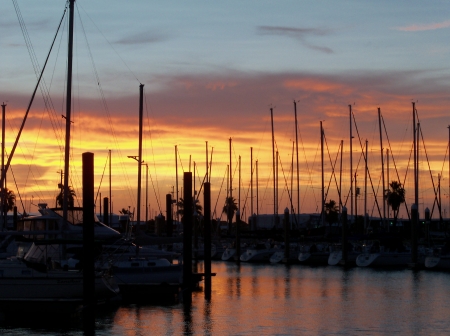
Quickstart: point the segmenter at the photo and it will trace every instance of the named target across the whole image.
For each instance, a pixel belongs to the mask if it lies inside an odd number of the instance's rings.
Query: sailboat
[[[15,256],[0,261],[0,307],[4,311],[36,309],[36,312],[48,305],[47,310],[61,312],[61,304],[71,310],[84,303],[83,274],[79,269],[72,270],[61,266],[68,254],[67,248],[68,244],[74,244],[76,239],[80,244],[80,237],[84,226],[93,221],[83,219],[83,208],[70,208],[68,203],[69,185],[69,166],[70,134],[71,120],[70,116],[71,106],[73,26],[74,16],[74,0],[69,0],[69,40],[67,70],[66,124],[65,156],[63,194],[63,209],[48,209],[45,203],[39,206],[40,216],[31,217],[18,222],[18,232],[11,233],[27,245],[18,249],[19,257]],[[108,299],[118,294],[118,288],[110,274],[102,271],[92,274],[95,285],[94,295],[96,299]],[[118,233],[94,220],[94,232],[105,238],[117,238]],[[2,186],[6,176],[6,173],[25,122],[26,116],[8,160],[7,166],[3,169],[1,178]],[[36,87],[26,115],[27,115],[36,91]],[[38,84],[42,77],[42,72]]]

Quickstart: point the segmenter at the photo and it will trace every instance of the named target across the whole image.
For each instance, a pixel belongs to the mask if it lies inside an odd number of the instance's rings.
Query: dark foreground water
[[[394,333],[406,335],[450,335],[450,273],[403,270],[377,270],[356,268],[347,270],[337,267],[319,267],[272,265],[256,265],[213,262],[212,270],[218,274],[213,280],[212,302],[206,302],[202,291],[194,292],[192,307],[185,308],[182,303],[170,305],[123,305],[100,313],[96,321],[96,335],[390,335]],[[49,319],[38,324],[29,322],[24,315],[22,322],[3,320],[0,324],[0,335],[84,335],[79,321],[53,321]],[[203,264],[199,264],[197,270],[202,271]]]

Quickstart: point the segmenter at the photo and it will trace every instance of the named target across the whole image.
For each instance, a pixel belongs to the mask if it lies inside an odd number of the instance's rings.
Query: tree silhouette
[[[402,185],[402,184],[397,181],[393,181],[389,184],[390,188],[390,189],[385,190],[384,197],[384,198],[392,208],[394,212],[394,225],[396,224],[398,215],[398,211],[400,207],[401,204],[405,202],[405,190]]]
[[[15,204],[16,199],[15,195],[13,191],[8,189],[9,188],[5,188],[4,191],[3,206],[2,208],[4,213],[6,213],[11,210],[12,210]]]
[[[335,200],[331,200],[327,203],[325,203],[325,210],[324,208],[325,216],[325,220],[331,227],[331,224],[335,223],[338,221],[339,215],[339,208]]]
[[[228,216],[227,217],[228,222],[231,222],[235,213],[238,209],[238,207],[236,201],[234,197],[227,197],[223,209],[222,213],[224,213]]]
[[[68,188],[68,195],[66,195],[68,203],[68,207],[71,208],[75,207],[74,206],[74,199],[76,196],[76,194],[74,190],[70,185]],[[62,187],[60,192],[56,198],[57,205],[58,205],[61,207],[63,207],[63,201],[64,187]]]
[[[203,207],[200,204],[198,199],[194,199],[193,202],[194,206],[193,213],[195,213],[196,212],[200,217],[202,214]],[[181,197],[177,203],[178,209],[177,213],[182,216],[184,215],[184,199],[182,198]]]

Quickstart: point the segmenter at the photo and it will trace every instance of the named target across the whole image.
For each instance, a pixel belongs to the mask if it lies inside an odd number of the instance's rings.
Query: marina
[[[100,33],[114,53],[102,51],[101,65],[93,59],[98,46],[86,32],[87,25],[100,29],[78,0],[67,0],[54,22],[57,28],[44,63],[40,66],[17,0],[12,1],[37,80],[24,115],[16,103],[8,112],[16,125],[6,132],[6,104],[2,103],[2,122],[0,236],[0,335],[56,334],[71,335],[238,335],[397,334],[437,335],[450,333],[450,252],[450,125],[447,142],[443,123],[431,131],[435,116],[430,114],[430,94],[424,104],[404,96],[387,102],[388,108],[375,107],[371,95],[386,94],[386,88],[366,88],[360,99],[366,106],[355,105],[352,89],[336,89],[335,79],[314,81],[304,72],[280,76],[280,93],[252,95],[282,103],[282,110],[254,99],[233,116],[222,112],[236,108],[231,104],[243,89],[238,76],[222,72],[231,79],[198,83],[186,73],[164,82],[162,74],[134,68],[129,62],[137,59],[135,44],[162,43],[174,38],[159,32],[153,36],[145,31],[112,42]],[[333,50],[308,43],[302,34],[329,35],[327,30],[260,25],[255,36],[285,35],[316,52],[334,54]],[[178,114],[187,95],[194,102],[221,101],[223,110],[199,105],[207,112],[194,110],[201,118]],[[165,86],[185,89],[170,105]],[[99,99],[107,118],[95,117],[95,99]],[[91,6],[92,15],[105,25],[117,20],[103,21],[102,13]],[[123,72],[105,56],[118,57],[125,66]],[[65,33],[67,37],[67,58],[60,55]],[[35,110],[48,112],[37,125]],[[127,61],[114,48],[133,53]],[[94,151],[101,157],[108,153],[104,164],[94,160]],[[152,106],[156,101],[162,112],[157,119]],[[246,120],[240,118],[254,108],[259,111]],[[440,183],[448,172],[448,192]],[[87,82],[86,68],[92,71],[93,84]],[[82,39],[88,55],[84,60],[80,47]],[[23,153],[33,143],[35,154]],[[57,105],[51,102],[50,94],[59,97]],[[178,56],[175,48],[162,54]],[[34,9],[25,8],[30,18]],[[43,98],[34,99],[39,90]],[[234,95],[220,97],[225,91]]]

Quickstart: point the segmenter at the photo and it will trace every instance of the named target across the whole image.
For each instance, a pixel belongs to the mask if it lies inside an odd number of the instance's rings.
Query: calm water
[[[191,308],[185,308],[181,303],[168,306],[154,305],[126,305],[103,313],[97,319],[97,335],[323,335],[390,335],[394,333],[413,335],[446,335],[450,333],[450,273],[403,270],[376,270],[356,268],[347,270],[336,267],[319,267],[272,265],[257,265],[243,264],[239,267],[232,263],[213,262],[212,270],[218,274],[213,280],[212,302],[206,303],[202,290],[194,293]],[[40,325],[12,324],[7,320],[0,323],[0,335],[84,335],[77,321],[53,326],[47,320]],[[198,264],[198,270],[202,271],[203,264]]]

